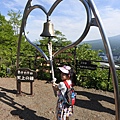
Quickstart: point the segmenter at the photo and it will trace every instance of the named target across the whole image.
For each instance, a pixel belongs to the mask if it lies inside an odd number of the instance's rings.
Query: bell
[[[53,24],[49,21],[45,23],[44,22],[44,26],[42,34],[39,36],[48,37],[54,37],[55,36],[54,33],[54,29]]]

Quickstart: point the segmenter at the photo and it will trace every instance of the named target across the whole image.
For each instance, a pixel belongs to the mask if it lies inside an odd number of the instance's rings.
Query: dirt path
[[[16,82],[15,78],[0,78],[0,120],[55,120],[55,109],[57,98],[55,97],[54,96],[51,85],[50,83],[46,83],[46,81],[35,80],[33,86],[34,97],[26,94],[30,92],[30,88],[29,83],[22,83],[22,89],[23,93],[22,96],[17,97],[16,94]],[[113,93],[100,91],[98,90],[90,89],[86,89],[76,86],[75,85],[75,89],[77,93],[77,99],[76,104],[74,107],[74,113],[70,120],[115,120],[115,112],[114,97]]]

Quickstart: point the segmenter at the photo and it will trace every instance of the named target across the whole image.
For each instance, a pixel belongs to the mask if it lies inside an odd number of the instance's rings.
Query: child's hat
[[[72,67],[64,65],[63,67],[57,67],[59,68],[61,72],[68,74],[71,72],[69,72],[71,68]]]

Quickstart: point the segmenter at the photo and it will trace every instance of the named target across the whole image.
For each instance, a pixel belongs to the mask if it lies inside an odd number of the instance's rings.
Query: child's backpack
[[[75,104],[76,98],[76,94],[73,87],[66,82],[68,81],[64,81],[65,86],[66,84],[67,90],[65,94],[65,97],[68,105],[73,106]]]

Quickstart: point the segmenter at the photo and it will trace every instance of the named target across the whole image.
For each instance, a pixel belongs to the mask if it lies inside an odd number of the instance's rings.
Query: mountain
[[[120,55],[120,35],[116,35],[118,36],[108,37],[108,38],[112,51],[114,55]],[[103,45],[103,40],[102,39],[98,39],[96,40],[86,41],[82,42],[82,44],[85,43],[87,43],[91,45],[93,50],[103,50],[105,53],[104,43]]]

